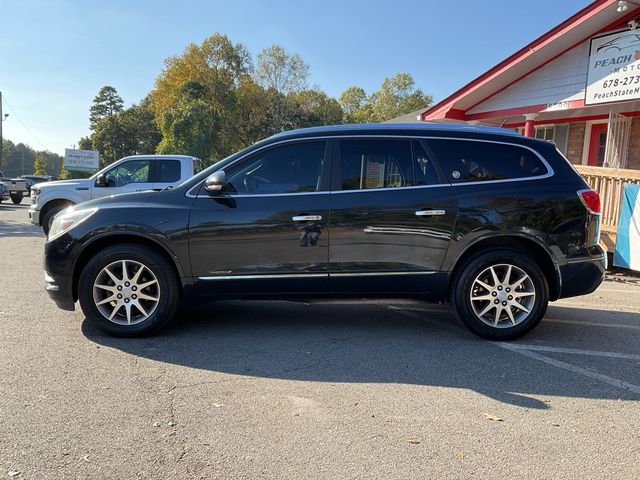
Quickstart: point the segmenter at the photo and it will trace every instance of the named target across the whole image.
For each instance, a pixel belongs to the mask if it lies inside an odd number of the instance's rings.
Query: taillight
[[[601,210],[600,195],[595,191],[590,189],[578,190],[577,193],[580,199],[589,212],[593,214],[600,214]]]

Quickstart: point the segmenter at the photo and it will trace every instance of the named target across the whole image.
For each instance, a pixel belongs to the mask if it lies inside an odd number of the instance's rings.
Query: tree
[[[103,86],[94,99],[91,107],[90,108],[90,126],[93,131],[98,121],[105,117],[113,115],[123,110],[123,100],[118,94],[116,89],[111,86]]]
[[[365,123],[371,115],[371,106],[368,102],[368,97],[364,89],[360,87],[353,86],[346,89],[340,96],[339,101],[344,113],[344,118],[347,123]]]
[[[386,121],[398,116],[423,108],[427,108],[432,103],[432,96],[415,87],[415,82],[409,73],[398,73],[392,77],[385,78],[379,90],[367,96],[365,91],[358,87],[350,87],[341,94],[340,103],[345,112],[345,117],[348,122],[353,123],[378,122]]]
[[[209,162],[220,153],[216,140],[219,130],[216,126],[218,118],[206,100],[208,93],[205,86],[195,81],[185,83],[181,90],[178,105],[171,109],[166,110],[161,121],[162,140],[158,147],[158,153],[176,153],[192,155]]]
[[[134,105],[115,114],[102,118],[96,123],[94,131],[91,136],[91,147],[100,152],[100,161],[103,166],[109,164],[122,157],[132,155],[154,153],[161,140],[161,134],[157,126],[153,112],[147,98],[138,105]]]
[[[92,150],[93,147],[91,138],[88,136],[84,137],[81,137],[79,141],[78,142],[78,148],[82,150]]]
[[[384,121],[416,110],[422,108],[426,108],[432,103],[432,96],[423,92],[415,87],[415,82],[412,76],[407,73],[398,73],[392,77],[385,78],[379,91],[375,92],[372,96],[371,102],[373,106],[372,110],[375,121]]]
[[[343,111],[339,103],[336,99],[330,97],[324,92],[317,89],[310,89],[301,91],[290,95],[291,100],[296,103],[301,110],[304,116],[303,124],[299,127],[304,127],[341,124],[343,120]]]
[[[272,88],[285,95],[301,91],[307,87],[307,83],[309,72],[309,67],[298,54],[289,54],[280,46],[275,44],[270,47],[263,50],[257,55],[256,79],[257,83],[266,89]]]
[[[34,165],[34,175],[46,175],[46,161],[44,156],[42,152],[38,152],[36,155]]]
[[[226,35],[214,34],[206,39],[199,45],[189,44],[182,55],[168,58],[165,62],[165,67],[156,80],[154,88],[150,94],[156,119],[159,123],[167,110],[176,107],[181,97],[181,88],[188,82],[193,81],[207,87],[207,101],[212,105],[217,104],[221,107],[229,107],[230,92],[234,91],[240,84],[242,79],[250,75],[252,68],[250,56],[245,46],[239,43],[233,44]]]

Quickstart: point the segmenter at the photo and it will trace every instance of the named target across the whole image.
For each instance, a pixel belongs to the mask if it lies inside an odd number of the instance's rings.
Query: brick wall
[[[584,142],[584,138],[586,125],[585,123],[571,123],[569,126],[569,131],[566,156],[572,164],[582,164],[582,159]]]
[[[640,169],[640,118],[636,117],[632,119],[628,159],[626,168],[633,169]]]

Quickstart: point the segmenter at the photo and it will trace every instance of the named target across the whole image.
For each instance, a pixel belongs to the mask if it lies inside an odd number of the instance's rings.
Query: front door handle
[[[415,212],[416,217],[417,216],[441,216],[446,214],[446,210],[437,209],[439,210],[419,210]]]
[[[311,221],[318,221],[322,220],[322,216],[320,215],[298,215],[292,217],[292,221],[296,222]]]

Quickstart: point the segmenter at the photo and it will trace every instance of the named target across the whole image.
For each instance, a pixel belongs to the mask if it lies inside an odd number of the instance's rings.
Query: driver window
[[[259,153],[231,168],[226,172],[228,184],[227,189],[229,193],[248,194],[266,194],[312,192],[317,191],[319,187],[326,146],[326,141],[319,141],[285,145],[267,150]]]
[[[150,164],[149,160],[133,160],[125,162],[110,170],[106,175],[106,179],[107,187],[120,187],[132,183],[149,183],[149,172]]]

